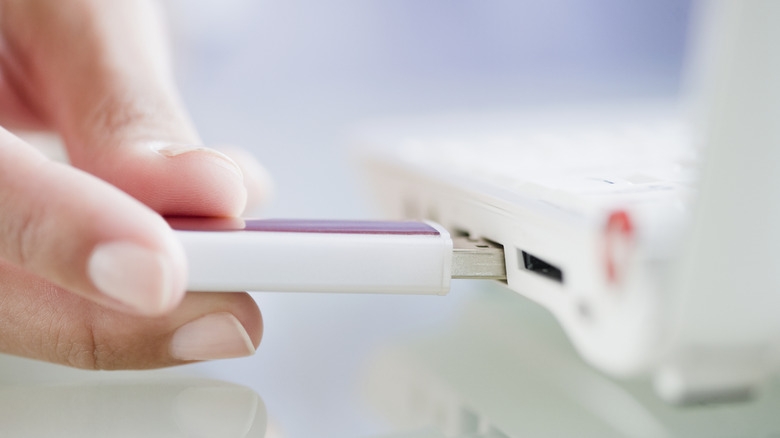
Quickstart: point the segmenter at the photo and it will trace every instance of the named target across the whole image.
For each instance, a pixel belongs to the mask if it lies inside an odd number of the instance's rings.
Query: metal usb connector
[[[466,236],[453,236],[453,251],[451,277],[455,279],[481,279],[506,280],[506,269],[503,246],[484,239],[472,239]]]

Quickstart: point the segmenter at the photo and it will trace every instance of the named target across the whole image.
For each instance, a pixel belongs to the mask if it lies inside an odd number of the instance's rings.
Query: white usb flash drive
[[[497,245],[478,245],[466,238],[458,239],[454,251],[451,235],[438,224],[426,222],[337,221],[306,220],[169,218],[169,222],[185,249],[189,266],[188,291],[279,291],[424,294],[445,295],[449,290],[451,278],[501,278],[505,275],[503,252]]]

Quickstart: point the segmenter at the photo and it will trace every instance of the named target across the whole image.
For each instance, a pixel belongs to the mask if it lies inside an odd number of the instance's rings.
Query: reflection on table
[[[86,372],[18,358],[0,355],[0,436],[23,438],[28,437],[177,437],[262,438],[266,436],[267,417],[264,402],[254,391],[246,387],[221,381],[183,376],[171,371],[121,372]]]
[[[662,402],[655,394],[648,380],[618,381],[602,374],[581,360],[554,319],[543,309],[514,293],[496,285],[485,285],[480,291],[469,285],[469,292],[477,297],[449,327],[443,327],[439,333],[413,337],[400,341],[394,346],[378,348],[366,372],[363,388],[367,399],[394,427],[415,432],[396,437],[496,438],[537,436],[550,437],[780,437],[780,385],[777,381],[769,383],[750,401],[708,405],[674,406]]]

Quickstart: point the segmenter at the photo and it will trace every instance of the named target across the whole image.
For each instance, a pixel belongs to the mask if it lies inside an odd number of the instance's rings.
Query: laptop
[[[594,367],[614,376],[650,375],[660,397],[677,403],[742,398],[777,369],[780,350],[780,196],[780,2],[763,0],[701,2],[695,13],[689,69],[689,101],[623,102],[537,108],[511,113],[450,114],[377,121],[363,126],[355,135],[356,152],[369,185],[387,217],[403,219],[430,219],[443,225],[452,233],[490,240],[504,248],[507,270],[506,287],[546,307],[555,316],[581,356]]]

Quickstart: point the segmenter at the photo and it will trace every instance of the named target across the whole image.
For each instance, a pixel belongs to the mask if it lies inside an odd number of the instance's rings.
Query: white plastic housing
[[[447,231],[434,224],[416,224],[429,229],[428,233],[400,233],[390,224],[389,230],[373,229],[369,232],[361,231],[362,226],[372,222],[329,222],[337,225],[319,233],[308,225],[328,223],[320,221],[308,221],[301,232],[289,231],[297,226],[278,231],[240,229],[177,230],[176,234],[184,246],[189,264],[188,291],[271,291],[427,294],[444,295],[449,291],[452,251],[452,241]],[[292,221],[270,221],[274,223],[288,224]]]

